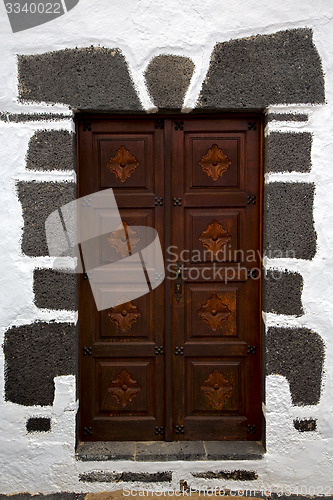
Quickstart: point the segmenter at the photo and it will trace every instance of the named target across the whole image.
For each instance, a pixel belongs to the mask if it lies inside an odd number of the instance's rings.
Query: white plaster
[[[333,449],[333,348],[332,343],[333,309],[331,303],[333,292],[333,224],[332,169],[333,147],[333,59],[332,5],[326,0],[317,1],[315,7],[311,0],[237,0],[230,2],[215,0],[202,1],[156,0],[153,5],[149,0],[80,0],[79,5],[58,20],[12,35],[3,3],[0,4],[0,34],[2,53],[0,77],[0,111],[14,113],[51,113],[68,114],[68,120],[21,123],[0,122],[0,208],[3,219],[0,226],[1,282],[0,345],[7,329],[13,325],[29,324],[37,320],[77,322],[77,314],[73,312],[40,310],[33,304],[32,275],[35,267],[50,267],[52,259],[46,257],[29,258],[21,254],[21,240],[23,223],[22,208],[18,200],[15,185],[18,180],[55,181],[75,181],[75,172],[48,172],[26,171],[25,158],[29,141],[36,130],[75,130],[71,110],[62,104],[24,103],[17,101],[17,54],[33,54],[79,46],[97,45],[120,48],[124,54],[144,108],[148,112],[157,111],[147,91],[143,75],[151,58],[163,53],[184,55],[194,60],[195,70],[184,103],[183,112],[188,112],[194,107],[208,69],[211,52],[216,42],[299,27],[311,27],[314,32],[314,40],[322,60],[325,76],[327,102],[324,106],[294,105],[271,106],[266,110],[273,113],[302,112],[309,114],[309,122],[269,122],[265,131],[266,135],[274,131],[300,132],[307,131],[313,133],[312,170],[308,173],[266,174],[266,182],[314,182],[316,186],[314,206],[314,215],[318,247],[313,261],[264,258],[265,267],[299,272],[304,280],[302,299],[305,313],[302,317],[262,314],[266,326],[303,327],[311,328],[323,338],[326,351],[321,398],[317,406],[296,407],[292,405],[288,381],[283,377],[271,374],[266,380],[267,453],[262,461],[179,462],[161,463],[102,462],[91,463],[77,462],[74,455],[77,403],[75,399],[76,383],[74,376],[56,377],[54,404],[50,407],[25,407],[4,401],[4,355],[0,349],[0,493],[73,491],[77,492],[119,489],[123,484],[84,484],[78,480],[80,473],[94,470],[155,472],[165,470],[174,471],[172,486],[176,488],[183,478],[193,487],[217,486],[237,489],[252,488],[279,491],[285,487],[301,488],[322,487],[325,494],[333,494],[331,477]],[[254,470],[258,475],[258,481],[210,481],[194,479],[190,472],[210,470],[234,470],[239,469]],[[52,420],[52,432],[27,434],[25,426],[29,416],[49,416]],[[317,432],[300,434],[293,426],[293,418],[317,418]],[[163,485],[151,485],[151,489],[161,489]],[[311,494],[311,489],[298,491]],[[64,267],[73,263],[64,260]]]

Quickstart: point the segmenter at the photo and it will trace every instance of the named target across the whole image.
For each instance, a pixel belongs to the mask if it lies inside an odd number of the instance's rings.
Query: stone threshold
[[[76,455],[77,460],[84,461],[115,461],[126,460],[140,462],[146,461],[155,462],[180,461],[209,461],[232,460],[259,460],[263,458],[265,451],[261,442],[249,441],[189,441],[167,442],[162,441],[148,442],[80,442],[77,448]]]

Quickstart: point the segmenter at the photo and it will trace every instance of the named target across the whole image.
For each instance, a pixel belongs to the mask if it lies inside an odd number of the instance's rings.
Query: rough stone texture
[[[303,311],[301,297],[303,285],[303,280],[301,275],[297,273],[293,273],[279,270],[267,270],[263,280],[263,310],[269,312],[277,314],[294,315],[299,316],[303,314]]]
[[[40,417],[32,417],[28,419],[26,426],[28,432],[47,432],[51,430],[51,420],[50,418]]]
[[[291,395],[293,404],[298,406],[307,405],[314,405],[319,402],[322,377],[322,373],[324,354],[324,344],[320,336],[316,333],[310,330],[303,328],[281,328],[276,327],[269,328],[266,340],[266,345],[267,355],[266,366],[267,374],[278,374],[286,377],[289,382]]]
[[[266,120],[267,122],[274,121],[279,121],[283,122],[288,121],[300,122],[304,122],[308,121],[308,115],[306,114],[290,113],[270,113],[266,115]]]
[[[198,441],[166,442],[160,441],[158,442],[88,442],[80,443],[78,447],[76,458],[82,461],[94,461],[121,460],[161,462],[180,460],[255,460],[262,459],[264,454],[264,450],[262,446],[256,442],[251,441],[247,442],[206,442]]]
[[[28,114],[22,113],[14,114],[6,112],[0,112],[0,121],[19,123],[23,122],[44,121],[52,121],[71,120],[73,116],[63,114],[49,113],[44,113]]]
[[[0,494],[0,500],[84,500],[86,495],[84,494],[61,492],[62,493],[46,494],[47,495],[39,494],[32,494],[24,493],[11,495],[9,496]]]
[[[308,183],[286,183],[274,182],[266,185],[265,190],[264,243],[265,252],[267,256],[273,258],[286,257],[311,260],[314,256],[316,251],[316,234],[314,229],[313,210],[314,184]]]
[[[77,310],[77,286],[76,274],[60,272],[50,269],[36,269],[34,272],[34,287],[33,285],[36,306],[40,308],[56,309]]]
[[[147,84],[149,92],[153,99],[155,106],[161,109],[181,109],[185,94],[188,88],[194,69],[194,64],[189,58],[180,56],[168,55],[161,55],[154,58],[149,64],[145,74]]]
[[[84,473],[79,475],[79,480],[86,482],[105,482],[109,483],[120,482],[147,482],[151,483],[162,482],[171,482],[172,478],[172,472],[145,473],[141,473],[125,472],[120,473],[99,471],[91,471],[93,472]]]
[[[243,481],[251,480],[255,480],[259,477],[254,471],[238,470],[233,471],[223,471],[215,472],[211,471],[199,473],[192,473],[192,476],[197,478],[210,479],[238,480]]]
[[[262,35],[216,44],[212,56],[209,69],[201,91],[197,107],[215,110],[232,109],[245,109],[262,110],[271,104],[290,103],[323,103],[325,99],[323,71],[320,58],[312,40],[312,31],[308,29],[297,29],[293,30],[281,31],[271,35]]]
[[[311,168],[311,155],[312,137],[311,133],[304,132],[302,133],[286,133],[272,132],[266,140],[266,172],[282,172],[286,171],[291,172],[308,172]]]
[[[35,322],[37,323],[12,328],[6,332],[4,344],[5,364],[5,399],[14,403],[28,406],[37,405],[45,406],[52,405],[54,397],[54,376],[76,374],[77,368],[77,331],[76,327],[67,323],[53,323]]]
[[[306,419],[300,420],[296,419],[293,423],[294,423],[294,427],[300,432],[304,432],[315,431],[317,426],[317,421],[314,419]]]
[[[75,147],[74,134],[64,130],[56,130],[50,131],[44,130],[35,132],[35,133],[30,140],[26,160],[26,165],[27,169],[38,170],[76,170]]]
[[[53,211],[65,204],[75,199],[75,194],[76,185],[73,183],[66,183],[46,182],[40,183],[23,181],[18,183],[18,192],[20,201],[23,209],[24,229],[22,243],[22,252],[29,256],[43,256],[48,254],[45,231],[45,220]]]
[[[34,55],[22,55],[18,57],[19,97],[25,101],[38,101],[68,104],[72,109],[89,110],[127,111],[143,110],[130,76],[125,58],[118,49],[111,49],[99,47],[88,48],[68,49]]]

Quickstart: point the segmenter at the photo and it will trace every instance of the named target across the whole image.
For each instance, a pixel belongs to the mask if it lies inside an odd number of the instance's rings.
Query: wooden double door
[[[88,280],[79,276],[80,388],[79,437],[83,440],[149,441],[158,440],[261,440],[261,300],[260,258],[261,246],[261,150],[262,121],[259,115],[189,116],[129,117],[83,116],[78,119],[78,198],[108,188],[113,189],[122,219],[130,232],[134,226],[150,226],[157,230],[164,252],[166,275],[164,282],[155,290],[127,303],[98,312],[94,302]]]

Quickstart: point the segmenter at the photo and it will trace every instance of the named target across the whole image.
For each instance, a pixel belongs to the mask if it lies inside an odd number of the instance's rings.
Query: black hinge
[[[163,435],[164,433],[164,427],[162,426],[158,427],[157,425],[155,428],[155,435]]]
[[[83,430],[83,435],[86,436],[92,436],[92,427],[84,427]]]
[[[256,425],[250,424],[248,426],[248,431],[246,432],[251,433],[255,434],[256,432]]]
[[[83,131],[91,131],[91,122],[83,122]]]
[[[155,206],[163,206],[163,197],[155,197]]]
[[[182,198],[173,198],[173,206],[182,206]]]
[[[180,356],[184,355],[184,347],[182,346],[176,346],[175,349],[175,355],[180,355]]]
[[[255,205],[256,203],[256,196],[254,195],[248,195],[247,203],[248,205],[252,204]]]
[[[85,356],[89,355],[90,357],[92,354],[92,347],[90,346],[88,347],[84,346],[83,349],[83,355]]]
[[[177,425],[176,424],[175,429],[176,434],[184,434],[184,425]]]
[[[256,347],[255,345],[253,346],[248,345],[248,347],[247,354],[251,354],[255,355],[256,353]]]
[[[175,121],[175,130],[183,130],[183,128],[184,122],[182,121]]]
[[[164,347],[162,346],[155,346],[155,355],[163,355],[164,353]]]
[[[162,119],[156,119],[155,122],[155,129],[164,129],[164,120]]]
[[[248,123],[248,130],[256,130],[257,128],[257,123],[254,121],[251,122],[250,120]]]
[[[247,278],[250,279],[255,279],[259,277],[259,270],[256,268],[252,269],[248,269],[247,272]]]
[[[83,280],[88,280],[88,275],[85,271],[83,274]]]

